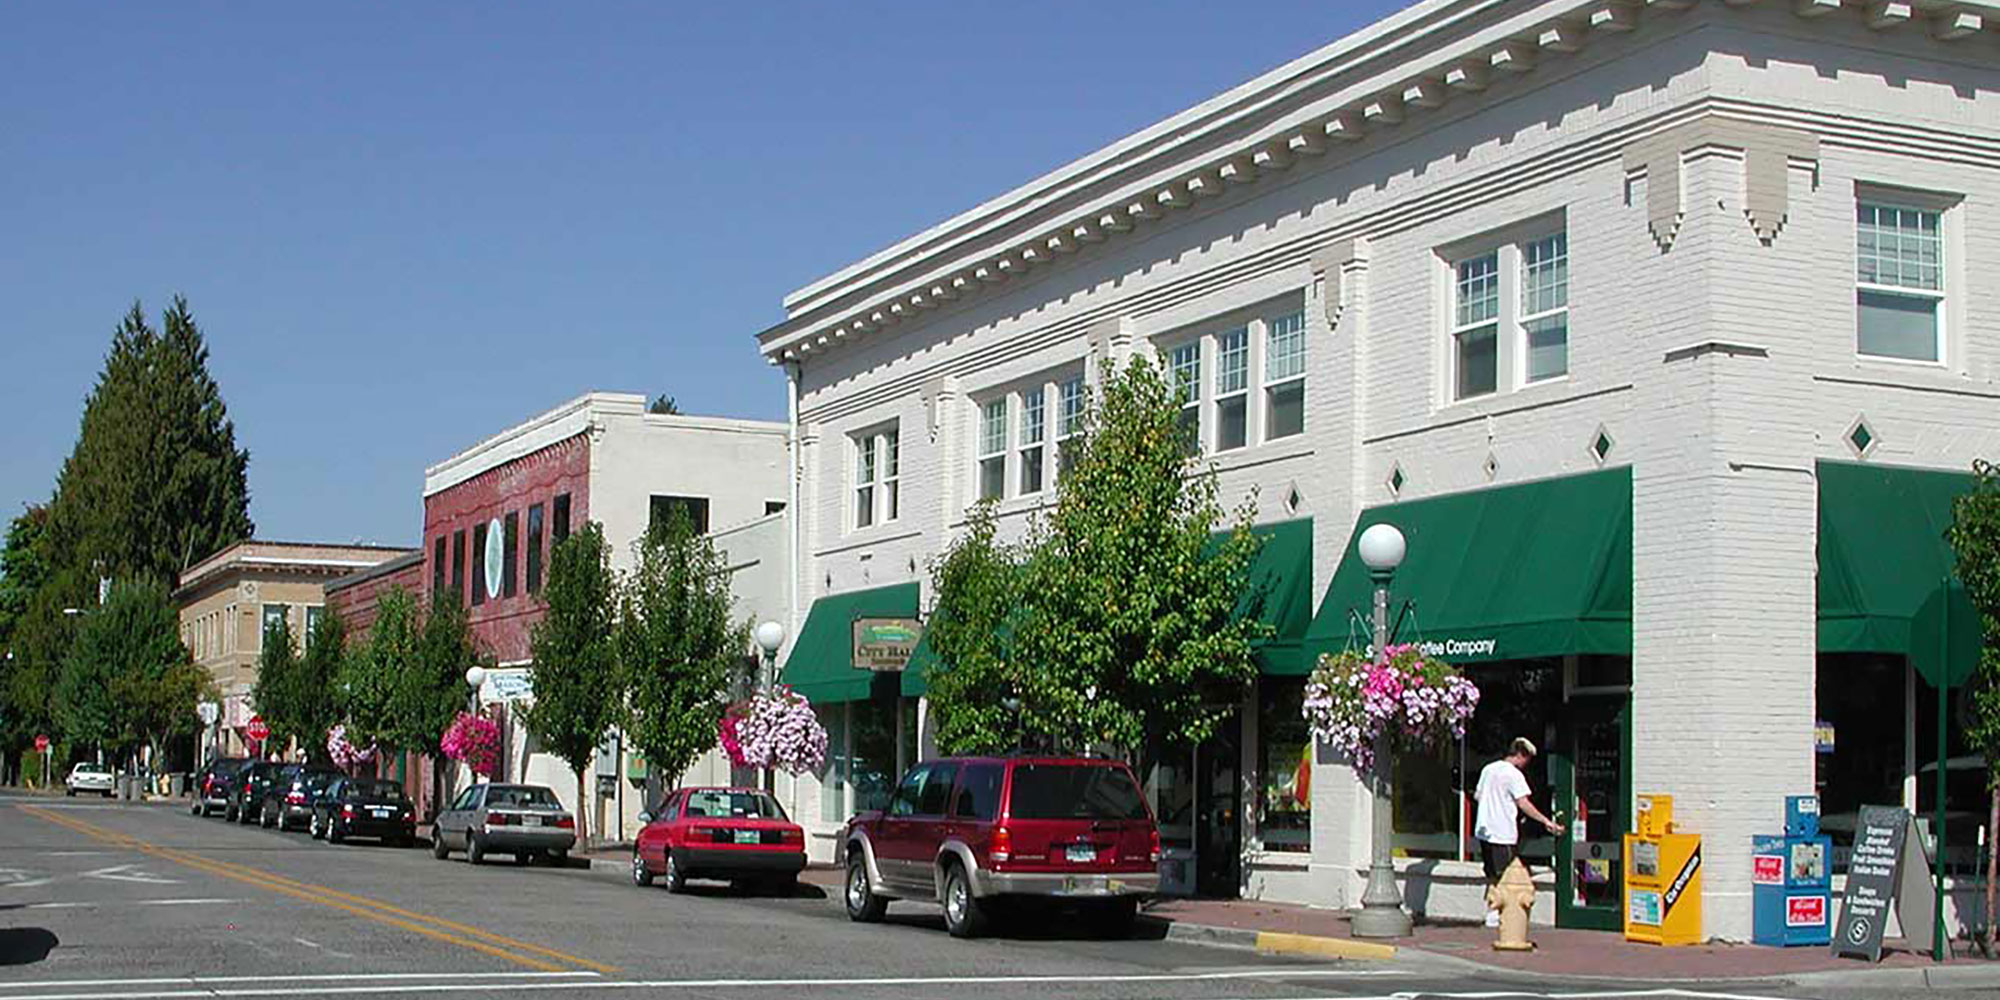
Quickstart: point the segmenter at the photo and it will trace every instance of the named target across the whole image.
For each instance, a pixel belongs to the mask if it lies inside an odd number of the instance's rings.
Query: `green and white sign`
[[[922,635],[922,624],[914,618],[891,618],[863,617],[854,620],[852,635],[852,665],[855,669],[877,671],[902,671],[908,663]]]

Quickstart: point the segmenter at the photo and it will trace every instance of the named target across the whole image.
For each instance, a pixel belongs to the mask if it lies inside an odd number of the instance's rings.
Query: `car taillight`
[[[555,821],[555,826],[559,828],[570,829],[575,829],[575,819],[566,815],[558,817]]]
[[[690,829],[690,838],[699,841],[713,841],[726,835],[726,831],[719,828],[697,826]]]
[[[1150,831],[1150,862],[1157,864],[1162,860],[1162,853],[1161,842],[1158,830],[1155,828]]]
[[[505,814],[489,812],[484,819],[488,826],[505,825],[514,822],[513,818]]]
[[[305,802],[305,796],[302,792],[294,791],[285,796],[287,804],[301,804]]]
[[[349,803],[350,804],[342,804],[341,811],[344,816],[352,817],[355,813],[355,808],[353,804]]]
[[[804,837],[802,829],[798,828],[790,828],[782,831],[781,839],[781,843],[788,844],[797,844],[802,845],[804,842]]]
[[[991,839],[988,852],[993,862],[1008,862],[1011,858],[1011,833],[1005,826],[994,828]]]

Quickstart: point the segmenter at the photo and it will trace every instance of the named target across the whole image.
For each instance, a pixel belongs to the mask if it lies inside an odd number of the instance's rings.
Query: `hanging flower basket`
[[[1462,738],[1481,695],[1476,685],[1447,663],[1424,656],[1413,644],[1387,646],[1387,659],[1380,663],[1351,651],[1321,657],[1304,690],[1303,714],[1315,738],[1347,757],[1356,772],[1365,775],[1373,769],[1378,740],[1385,738],[1390,749],[1425,749]]]
[[[355,767],[372,759],[376,752],[376,747],[372,745],[364,749],[357,747],[347,739],[344,724],[337,724],[328,731],[326,745],[329,756],[336,765],[342,769],[351,771]]]
[[[492,720],[483,716],[460,712],[440,739],[440,750],[449,759],[465,763],[474,774],[490,778],[496,771],[499,757],[500,734],[498,725]]]
[[[808,700],[781,685],[768,692],[761,692],[728,707],[718,725],[718,743],[733,765],[756,768],[778,768],[794,775],[817,771],[824,766],[828,739]]]

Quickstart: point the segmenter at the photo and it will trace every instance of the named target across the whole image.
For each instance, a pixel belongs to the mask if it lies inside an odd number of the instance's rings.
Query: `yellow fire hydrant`
[[[1499,936],[1492,946],[1496,950],[1521,951],[1532,950],[1535,946],[1528,938],[1529,917],[1535,898],[1535,887],[1525,866],[1519,858],[1515,858],[1504,871],[1498,883],[1487,890],[1487,906],[1499,912]]]

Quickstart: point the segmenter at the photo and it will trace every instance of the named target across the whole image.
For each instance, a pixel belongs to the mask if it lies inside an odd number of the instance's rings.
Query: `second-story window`
[[[1022,408],[1019,441],[1019,492],[1024,495],[1038,494],[1043,490],[1045,477],[1044,455],[1046,390],[1039,386],[1022,393]]]
[[[1880,201],[1863,200],[1858,203],[1856,256],[1857,350],[1861,355],[1910,361],[1936,362],[1943,360],[1942,318],[1946,295],[1941,211]]]
[[[997,500],[1005,497],[1006,481],[1006,457],[1008,445],[1008,398],[1003,395],[984,404],[981,411],[978,464],[979,490],[978,495],[981,500]]]
[[[854,453],[853,524],[856,529],[897,520],[900,514],[900,437],[898,429],[891,427],[862,433],[851,439]]]
[[[1498,320],[1500,313],[1499,255],[1497,251],[1490,251],[1458,262],[1455,267],[1453,327],[1451,333],[1453,345],[1454,394],[1456,399],[1467,399],[1496,392],[1498,384]]]
[[[1168,369],[1169,383],[1181,410],[1176,421],[1184,435],[1187,449],[1192,453],[1200,450],[1201,341],[1196,339],[1172,348],[1168,356]]]
[[[1566,233],[1557,233],[1522,244],[1520,323],[1524,339],[1524,381],[1533,382],[1564,375],[1568,373],[1568,265]]]
[[[1301,310],[1270,318],[1266,322],[1265,379],[1266,439],[1271,440],[1303,433],[1306,346],[1305,313]]]
[[[1065,475],[1074,463],[1076,456],[1072,441],[1079,438],[1083,430],[1087,404],[1087,395],[1083,376],[1077,376],[1059,383],[1057,387],[1058,405],[1056,435],[1057,439],[1058,475]]]
[[[526,519],[527,547],[525,563],[526,588],[529,594],[540,593],[542,585],[545,532],[544,525],[544,506],[539,503],[529,506]]]
[[[1215,396],[1216,432],[1216,451],[1225,451],[1244,447],[1248,439],[1249,334],[1248,327],[1239,327],[1219,334],[1216,339],[1217,353]]]

